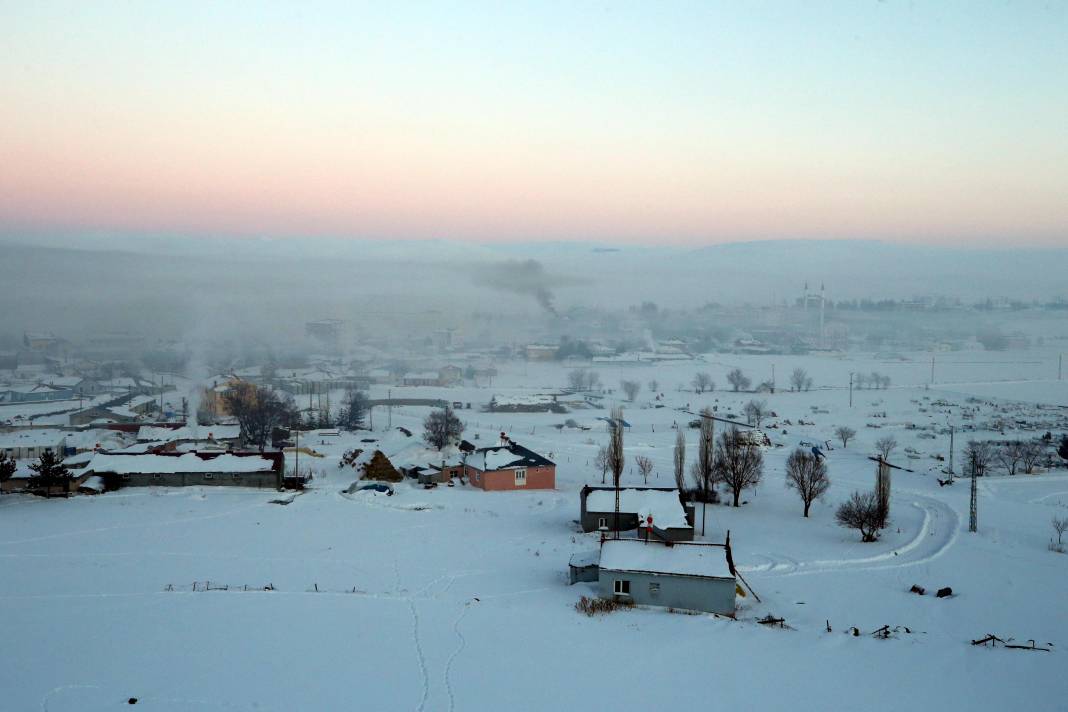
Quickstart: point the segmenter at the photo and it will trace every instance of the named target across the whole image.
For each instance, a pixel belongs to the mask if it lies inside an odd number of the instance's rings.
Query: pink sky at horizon
[[[820,29],[848,25],[839,38],[825,41],[794,35],[790,22],[758,27],[757,36],[777,47],[754,55],[750,37],[715,37],[675,24],[648,32],[641,11],[621,12],[610,32],[572,8],[588,32],[560,46],[508,16],[474,27],[476,12],[453,28],[448,17],[378,18],[383,36],[350,46],[330,31],[334,16],[270,18],[249,29],[223,9],[206,31],[181,13],[169,20],[120,5],[105,13],[70,4],[55,12],[15,6],[13,60],[0,70],[0,90],[8,108],[0,134],[0,232],[52,230],[247,236],[320,236],[494,241],[579,240],[650,244],[695,244],[768,239],[874,239],[927,244],[1068,246],[1068,142],[1062,125],[1068,92],[1051,87],[1066,54],[1046,16],[1018,22],[1030,34],[1000,38],[1004,17],[974,28],[1001,41],[978,49],[954,36],[933,38],[909,56],[900,56],[900,41],[928,32],[927,19],[906,15],[838,17],[849,5],[829,4]],[[153,33],[164,25],[190,48],[155,47]],[[896,32],[883,47],[874,36],[856,48],[851,33]],[[1030,58],[1049,71],[1024,82],[1017,73]],[[315,36],[320,44],[285,43],[291,31]],[[716,18],[749,29],[749,17]],[[1008,59],[1028,47],[1035,57]],[[469,41],[464,49],[444,28]]]

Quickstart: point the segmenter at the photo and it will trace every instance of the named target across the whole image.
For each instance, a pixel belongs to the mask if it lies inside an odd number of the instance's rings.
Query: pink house
[[[464,469],[464,474],[470,484],[485,490],[510,490],[555,489],[555,464],[546,458],[504,437],[500,445],[478,449],[469,455]],[[458,465],[451,468],[450,475],[459,475],[462,467]]]

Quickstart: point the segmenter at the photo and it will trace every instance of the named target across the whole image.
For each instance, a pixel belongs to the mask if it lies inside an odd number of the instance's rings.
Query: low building
[[[442,385],[438,372],[418,372],[416,373],[407,373],[402,376],[401,385],[406,386],[429,386],[436,387]]]
[[[528,344],[525,348],[525,354],[527,359],[533,361],[549,361],[554,359],[559,349],[557,345],[538,344]]]
[[[638,539],[612,539],[602,542],[597,583],[601,597],[638,604],[706,612],[734,616],[737,585],[727,546],[714,544],[646,541]]]
[[[438,374],[438,378],[440,385],[447,386],[462,384],[463,380],[463,370],[458,366],[449,364],[439,369]]]
[[[282,483],[284,460],[281,452],[239,453],[127,454],[99,453],[92,457],[82,474],[101,476],[109,489],[130,486],[238,486],[264,488],[278,488]]]
[[[218,443],[235,444],[240,438],[240,426],[235,424],[231,425],[184,425],[175,427],[159,426],[142,426],[137,433],[137,442],[178,442],[187,441],[191,442],[204,440]]]
[[[484,490],[510,490],[555,489],[555,464],[541,455],[506,438],[502,438],[502,444],[491,447],[479,448],[469,455],[463,465],[446,466],[446,477],[465,475],[470,484]]]
[[[617,525],[615,507],[615,487],[598,487],[586,485],[580,492],[580,524],[584,532],[599,531],[627,531],[637,529],[649,529],[649,533],[660,540],[676,542],[692,541],[694,536],[694,506],[690,503],[684,503],[678,490],[674,488],[637,487],[620,489],[620,505]]]
[[[63,431],[52,429],[26,429],[0,433],[0,452],[4,452],[8,457],[18,460],[31,460],[36,459],[46,451],[51,451],[60,456],[64,455],[66,435]]]

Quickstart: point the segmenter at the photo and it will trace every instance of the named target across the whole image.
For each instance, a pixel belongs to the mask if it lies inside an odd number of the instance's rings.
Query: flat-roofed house
[[[601,597],[646,605],[707,612],[734,616],[737,583],[726,545],[699,543],[675,543],[636,539],[608,539],[602,543],[599,563],[598,586]]]

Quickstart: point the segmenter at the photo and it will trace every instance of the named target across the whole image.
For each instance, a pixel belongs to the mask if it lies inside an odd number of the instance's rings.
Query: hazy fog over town
[[[616,708],[1050,710],[1065,708],[1068,568],[1068,131],[1068,6],[1060,3],[435,3],[73,3],[0,3],[0,99],[0,602],[6,612],[0,666],[0,710],[560,710]]]

